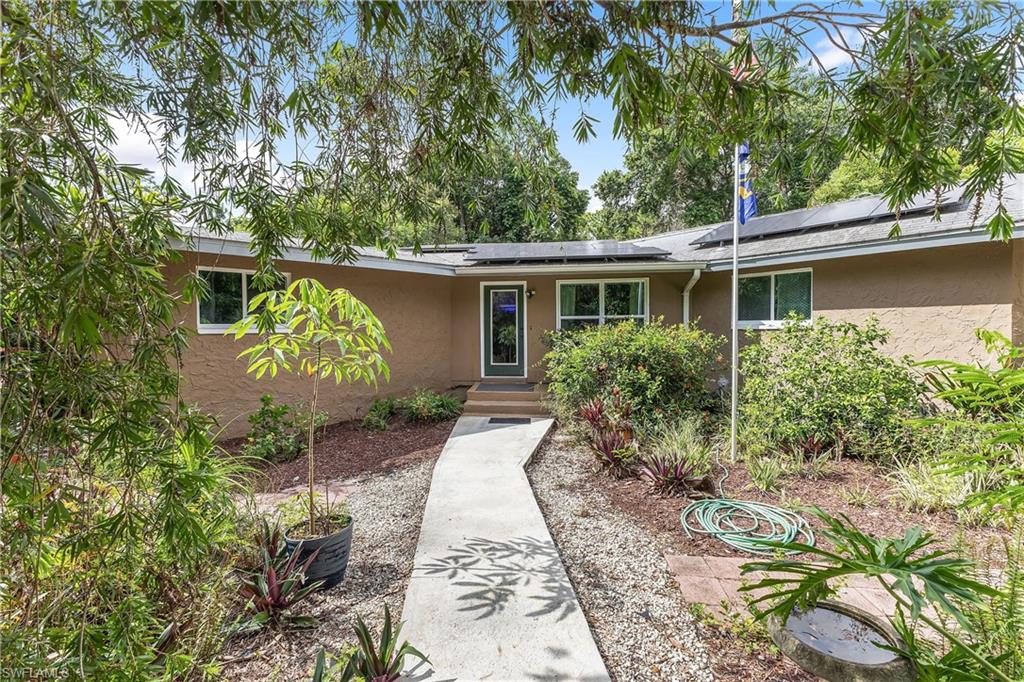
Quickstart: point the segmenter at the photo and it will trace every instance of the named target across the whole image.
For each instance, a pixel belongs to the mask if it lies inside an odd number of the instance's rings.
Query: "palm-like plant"
[[[875,538],[862,532],[844,515],[834,517],[814,508],[813,512],[827,527],[819,534],[830,542],[819,544],[764,542],[764,546],[812,556],[819,561],[779,559],[751,562],[742,566],[743,573],[765,571],[768,576],[756,583],[741,587],[740,591],[759,591],[764,593],[749,602],[759,619],[773,614],[784,622],[794,610],[813,604],[834,594],[834,582],[849,576],[860,575],[874,578],[896,602],[895,624],[908,647],[900,653],[918,662],[929,661],[936,679],[993,680],[1012,682],[1011,677],[1001,669],[1008,652],[986,650],[976,622],[966,614],[988,602],[999,603],[1007,598],[1002,591],[973,579],[975,563],[934,548],[935,538],[918,528],[907,529],[902,538]],[[922,650],[927,644],[917,641],[908,622],[921,622],[937,633],[948,645],[948,652],[938,660]],[[955,627],[946,618],[929,615],[926,610],[929,606],[955,621]],[[945,670],[949,662],[958,661],[958,670]],[[832,544],[834,550],[823,549],[824,544]]]
[[[379,640],[379,644],[375,644],[373,633],[359,616],[354,629],[359,645],[348,659],[337,678],[338,682],[349,682],[356,679],[362,679],[368,682],[393,682],[400,677],[405,657],[412,656],[429,663],[429,659],[406,641],[399,643],[402,624],[393,627],[389,609],[385,603],[383,628]],[[328,673],[325,653],[322,649],[317,656],[312,682],[324,682]]]
[[[307,455],[308,461],[309,535],[316,535],[316,515],[314,499],[314,441],[316,408],[320,381],[332,376],[336,383],[351,383],[359,381],[376,386],[379,376],[390,379],[390,370],[381,352],[391,349],[382,324],[369,308],[346,289],[328,290],[315,279],[298,279],[283,291],[268,291],[253,297],[249,304],[249,314],[227,330],[238,339],[255,328],[263,335],[262,340],[240,353],[238,357],[247,359],[248,370],[259,378],[268,372],[272,378],[280,371],[293,372],[312,379]]]
[[[997,332],[979,329],[976,334],[984,343],[987,351],[997,357],[995,367],[975,366],[944,360],[930,360],[918,364],[930,370],[925,379],[934,390],[936,396],[956,408],[958,414],[981,425],[990,434],[989,447],[983,451],[947,453],[946,457],[949,473],[979,473],[1002,481],[995,488],[974,493],[965,500],[968,505],[1002,510],[1011,521],[1024,507],[1024,346],[1016,346],[1003,335]],[[955,422],[955,417],[944,415],[934,421]]]

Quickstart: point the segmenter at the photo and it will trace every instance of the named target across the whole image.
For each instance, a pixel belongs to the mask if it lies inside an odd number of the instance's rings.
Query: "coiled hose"
[[[775,554],[777,549],[763,546],[763,541],[791,542],[801,535],[805,544],[813,545],[815,540],[812,529],[802,517],[795,513],[772,505],[724,498],[697,500],[686,507],[681,514],[680,521],[688,537],[693,538],[695,534],[708,534],[738,550],[754,554],[767,555]]]

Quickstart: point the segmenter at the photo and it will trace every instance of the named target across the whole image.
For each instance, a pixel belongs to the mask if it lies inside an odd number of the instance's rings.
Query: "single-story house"
[[[441,390],[469,386],[482,380],[538,382],[542,377],[543,336],[546,331],[624,319],[693,322],[728,337],[730,312],[731,223],[668,232],[639,240],[449,245],[400,250],[394,259],[375,249],[361,249],[356,262],[341,265],[314,259],[306,248],[288,247],[277,265],[289,278],[316,277],[329,288],[346,287],[372,308],[382,321],[392,343],[390,383],[379,386],[326,386],[320,402],[334,420],[359,417],[375,395],[403,395],[420,386]],[[955,195],[940,203],[936,220],[932,197],[906,208],[900,220],[901,237],[889,238],[894,219],[879,196],[754,218],[743,226],[739,255],[741,274],[740,316],[743,329],[771,330],[789,313],[862,321],[873,314],[893,333],[888,349],[892,354],[971,361],[984,359],[984,350],[973,334],[980,327],[997,330],[1024,344],[1024,177],[1007,179],[1004,199],[1019,226],[1009,242],[993,241],[983,226],[996,207],[993,199],[985,200],[979,208]],[[210,282],[212,298],[180,308],[179,323],[198,332],[184,361],[185,399],[218,416],[227,436],[246,432],[244,416],[255,409],[263,392],[290,403],[309,399],[307,381],[291,375],[256,381],[236,357],[247,344],[223,334],[246,307],[253,264],[246,233],[216,235],[198,231],[176,246],[185,257],[164,270],[173,287],[187,270],[197,270]]]

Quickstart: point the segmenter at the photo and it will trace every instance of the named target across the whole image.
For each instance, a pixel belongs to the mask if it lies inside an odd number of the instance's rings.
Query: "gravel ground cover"
[[[431,458],[354,481],[347,500],[355,522],[352,554],[344,583],[331,590],[311,597],[297,606],[297,613],[313,615],[318,619],[318,626],[313,630],[278,632],[266,630],[255,635],[232,638],[221,657],[224,676],[228,680],[272,682],[308,679],[317,653],[322,646],[332,652],[355,640],[351,627],[358,615],[379,632],[385,602],[397,619],[401,611],[405,591],[412,568],[416,544],[435,459]]]
[[[592,460],[565,434],[555,433],[536,455],[527,470],[533,487],[612,678],[624,682],[649,680],[668,681],[713,680],[710,659],[694,622],[667,568],[659,541],[615,506],[590,482]]]

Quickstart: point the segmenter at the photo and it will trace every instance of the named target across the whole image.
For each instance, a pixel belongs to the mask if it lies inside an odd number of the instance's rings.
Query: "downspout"
[[[683,302],[683,318],[682,320],[684,324],[689,324],[690,320],[690,292],[700,278],[701,276],[701,269],[694,269],[690,279],[685,286],[682,294]]]

